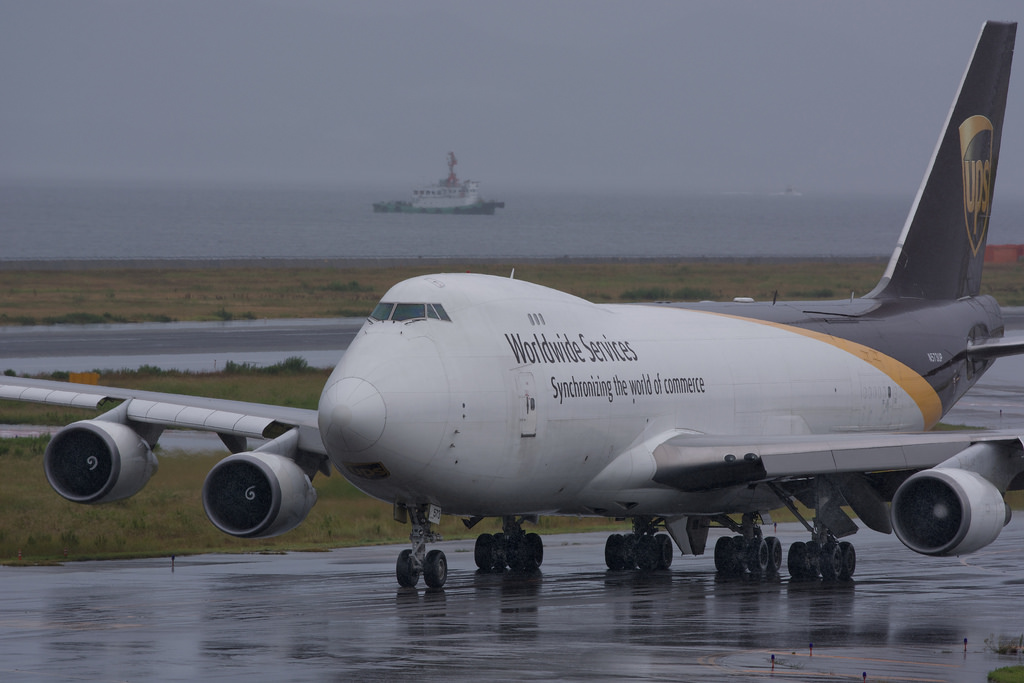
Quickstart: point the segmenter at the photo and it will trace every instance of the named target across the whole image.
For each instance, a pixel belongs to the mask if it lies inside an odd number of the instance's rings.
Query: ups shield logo
[[[973,254],[976,255],[980,247],[984,242],[989,220],[989,213],[992,197],[992,156],[993,126],[985,116],[976,115],[967,119],[960,125],[959,130],[962,156],[964,213],[966,228]]]

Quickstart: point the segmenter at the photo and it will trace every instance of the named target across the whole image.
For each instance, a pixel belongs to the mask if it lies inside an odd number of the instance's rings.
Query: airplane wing
[[[983,341],[968,344],[967,355],[973,360],[985,360],[1014,355],[1024,354],[1024,335],[1017,334],[996,338],[987,339]]]
[[[1022,442],[1019,432],[1004,430],[964,431],[913,433],[872,433],[749,437],[701,435],[680,435],[667,439],[653,449],[655,472],[652,478],[655,482],[685,491],[694,491],[753,482],[820,475],[923,469],[941,464],[975,443],[1002,443],[1020,447]]]
[[[218,433],[231,450],[244,438],[273,439],[292,429],[299,429],[299,447],[306,451],[327,455],[317,429],[317,411],[245,402],[183,395],[3,376],[0,380],[0,399],[5,399],[87,409],[97,409],[108,403],[119,401],[127,403],[125,417],[130,421],[165,428],[191,429]]]
[[[869,528],[886,534],[894,530],[887,501],[892,501],[893,519],[902,520],[896,532],[908,546],[929,554],[968,552],[977,537],[967,536],[972,514],[989,522],[991,538],[986,536],[977,548],[990,541],[1006,521],[1002,492],[1014,487],[1024,466],[1021,433],[1007,430],[965,431],[946,432],[807,435],[745,438],[683,434],[667,438],[652,449],[654,471],[649,481],[691,493],[732,488],[766,486],[795,513],[790,500],[795,497],[816,510],[816,519],[838,538],[856,532],[857,527],[840,507],[848,504]],[[961,510],[967,525],[957,528],[963,534],[936,539],[925,535],[911,541],[907,529],[932,513],[945,508]],[[921,505],[920,500],[933,500],[939,488],[946,491],[933,506]],[[906,486],[913,477],[919,480],[915,486]]]

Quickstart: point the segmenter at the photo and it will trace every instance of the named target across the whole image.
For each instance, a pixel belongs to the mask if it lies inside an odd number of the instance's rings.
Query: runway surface
[[[1018,656],[997,655],[992,645],[1024,634],[1024,618],[1017,607],[1024,582],[1024,524],[1015,521],[989,548],[965,558],[927,558],[908,551],[893,537],[863,531],[855,536],[859,570],[850,583],[732,580],[716,579],[711,557],[677,557],[671,570],[647,574],[606,571],[603,562],[604,534],[547,536],[544,567],[532,576],[477,573],[469,541],[439,543],[449,557],[450,575],[445,589],[399,589],[393,576],[397,545],[284,555],[201,555],[147,560],[69,563],[62,567],[0,568],[0,679],[7,681],[183,681],[216,680],[275,681],[551,681],[800,681],[837,680],[868,681],[982,681],[991,669],[1019,662]],[[785,545],[805,537],[797,525],[780,525],[778,534]]]

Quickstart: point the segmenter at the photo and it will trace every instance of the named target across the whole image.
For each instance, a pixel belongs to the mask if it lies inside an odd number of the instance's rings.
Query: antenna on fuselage
[[[515,271],[515,268],[513,267],[509,278],[514,280]]]

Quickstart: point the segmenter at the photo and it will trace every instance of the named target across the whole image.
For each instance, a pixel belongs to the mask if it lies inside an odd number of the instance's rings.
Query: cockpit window
[[[417,303],[394,303],[382,302],[378,304],[370,315],[370,320],[377,321],[409,322],[428,318],[450,322],[450,318],[441,304]]]
[[[392,321],[405,321],[425,318],[425,304],[397,303],[392,316]]]
[[[382,302],[377,304],[370,316],[371,319],[379,321],[387,320],[391,315],[392,310],[395,304]]]

